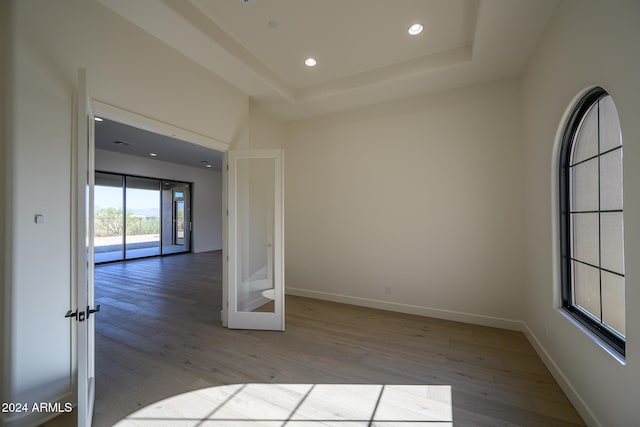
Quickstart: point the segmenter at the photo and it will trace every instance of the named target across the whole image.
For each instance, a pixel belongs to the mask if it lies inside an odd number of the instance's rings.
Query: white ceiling
[[[161,161],[216,171],[221,171],[222,165],[222,153],[200,145],[190,143],[170,137],[143,130],[110,120],[106,119],[95,124],[95,146],[99,149]],[[211,168],[206,168],[204,161],[211,164]],[[149,154],[155,153],[156,157]]]
[[[283,121],[288,121],[520,75],[560,0],[160,0],[97,0],[104,5],[240,89],[259,105]],[[101,123],[97,135],[97,147],[149,158],[149,152],[158,152],[156,159],[200,167],[203,160],[211,161],[217,171],[221,165],[220,153],[113,122]],[[424,24],[424,33],[412,37],[407,34],[408,27],[415,22]],[[319,64],[313,68],[306,67],[303,60],[310,56],[316,58]],[[113,140],[125,140],[132,145],[120,146],[113,144]]]
[[[104,5],[242,90],[261,106],[284,121],[292,120],[519,75],[560,0],[250,0],[98,0]],[[407,28],[414,22],[423,23],[426,31],[413,38],[406,33]],[[308,68],[302,63],[309,55],[319,60],[316,68]]]
[[[399,64],[422,57],[452,50],[470,45],[477,12],[477,1],[451,0],[437,2],[420,0],[381,1],[361,0],[299,0],[287,1],[259,0],[246,4],[242,1],[191,0],[192,4],[273,72],[294,91],[369,71]],[[407,34],[406,29],[416,21],[426,25],[426,32],[416,38]],[[308,55],[317,58],[320,64],[311,70],[302,63]]]

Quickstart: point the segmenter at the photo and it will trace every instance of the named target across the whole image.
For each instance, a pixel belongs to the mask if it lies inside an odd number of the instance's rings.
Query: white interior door
[[[94,290],[93,217],[93,195],[95,175],[94,158],[94,118],[87,86],[87,72],[81,68],[78,75],[76,158],[77,171],[76,178],[76,222],[75,236],[77,291],[77,306],[75,319],[77,327],[77,349],[78,427],[90,427],[92,421],[95,392],[94,340],[95,336],[94,319],[99,307],[94,308]]]
[[[229,151],[228,156],[228,276],[228,305],[227,324],[228,328],[275,330],[284,330],[284,277],[283,200],[283,150],[250,150],[248,151]]]

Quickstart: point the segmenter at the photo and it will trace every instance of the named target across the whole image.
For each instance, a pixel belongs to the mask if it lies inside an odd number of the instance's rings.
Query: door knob
[[[100,311],[100,304],[98,304],[95,309],[90,309],[89,305],[88,307],[87,305],[87,319],[92,313],[96,313]]]
[[[65,318],[76,318],[77,321],[81,322],[85,320],[85,313],[84,311],[78,312],[77,308],[75,311],[70,310],[69,309],[65,315]]]

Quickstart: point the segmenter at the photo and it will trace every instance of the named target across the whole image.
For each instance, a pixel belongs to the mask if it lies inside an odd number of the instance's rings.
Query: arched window
[[[563,136],[560,160],[560,220],[562,267],[562,301],[564,309],[620,354],[625,354],[625,280],[623,222],[623,159],[622,136],[617,110],[611,96],[603,89],[598,87],[591,90],[581,98],[570,117]]]

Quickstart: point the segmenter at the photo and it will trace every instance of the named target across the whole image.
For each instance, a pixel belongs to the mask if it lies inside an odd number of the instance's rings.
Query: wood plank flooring
[[[242,331],[225,329],[220,325],[221,293],[221,252],[208,252],[132,261],[96,267],[96,301],[102,308],[96,319],[96,397],[94,427],[111,426],[134,412],[165,398],[212,386],[252,383],[422,385],[451,385],[454,426],[581,426],[583,422],[522,333],[291,296],[286,296],[286,332]]]

